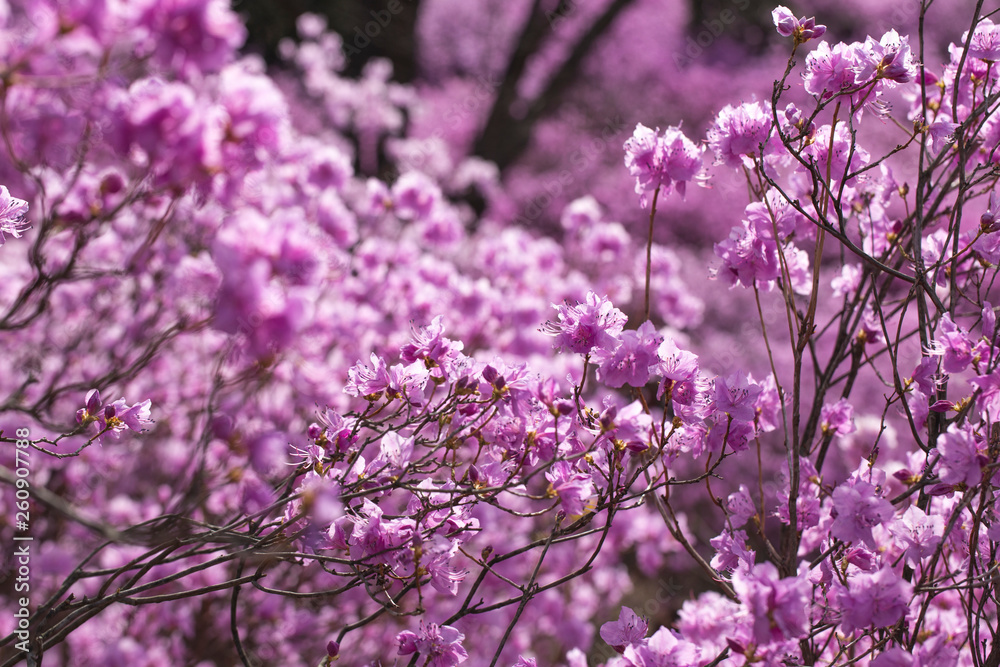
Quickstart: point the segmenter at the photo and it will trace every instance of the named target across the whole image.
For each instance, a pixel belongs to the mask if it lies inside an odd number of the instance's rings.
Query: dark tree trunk
[[[567,91],[578,78],[583,61],[600,37],[604,35],[615,18],[635,0],[614,0],[577,43],[568,58],[553,74],[542,93],[529,103],[526,113],[521,117],[514,117],[511,108],[517,98],[517,87],[530,57],[539,51],[551,30],[573,10],[573,1],[562,0],[553,12],[542,11],[540,0],[536,0],[530,17],[522,32],[516,49],[509,64],[487,121],[477,140],[474,151],[477,155],[495,162],[502,171],[517,159],[528,146],[533,127],[538,120],[558,108],[564,99]]]
[[[416,40],[415,31],[419,0],[337,0],[333,1],[311,0],[234,0],[234,9],[246,18],[249,33],[248,47],[261,53],[270,64],[278,62],[277,45],[283,37],[296,37],[295,21],[300,14],[310,12],[325,16],[331,30],[341,35],[348,60],[347,75],[356,77],[371,58],[377,57],[388,58],[394,65],[394,80],[405,83],[413,80],[416,74]]]

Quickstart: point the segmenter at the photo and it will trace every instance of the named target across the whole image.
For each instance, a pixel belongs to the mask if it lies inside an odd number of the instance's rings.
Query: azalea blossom
[[[792,12],[785,6],[778,6],[772,12],[772,18],[778,33],[784,37],[792,36],[797,44],[803,43],[811,39],[817,39],[826,33],[826,26],[816,24],[815,18],[796,18]]]
[[[583,303],[555,305],[558,321],[546,323],[540,331],[557,339],[553,347],[581,354],[589,354],[596,349],[606,351],[614,350],[620,343],[620,336],[628,318],[606,298],[589,291]]]
[[[144,431],[144,426],[153,423],[150,417],[151,399],[129,406],[127,405],[125,397],[103,406],[98,389],[92,389],[87,394],[85,407],[77,411],[76,419],[79,424],[84,425],[93,424],[98,434],[95,441],[99,443],[103,434],[110,434],[116,438],[124,431],[128,429],[138,433]]]
[[[635,181],[635,192],[640,195],[640,202],[643,208],[647,206],[649,194],[660,188],[667,194],[672,188],[684,196],[687,182],[700,181],[698,177],[702,169],[702,149],[685,136],[679,127],[668,127],[661,136],[659,129],[653,130],[639,123],[632,136],[625,144],[625,164]]]
[[[16,238],[20,238],[22,233],[30,228],[30,224],[24,218],[28,210],[28,202],[11,196],[6,186],[0,185],[0,246],[3,246],[5,240],[4,233],[9,234]]]
[[[627,607],[622,607],[617,621],[607,622],[601,626],[600,634],[602,639],[620,653],[624,651],[625,647],[643,640],[648,629],[648,622],[639,616],[631,609]]]
[[[857,573],[850,578],[846,587],[839,583],[835,583],[835,600],[842,613],[840,625],[843,631],[848,634],[871,627],[884,628],[895,624],[906,612],[914,585],[906,581],[890,568],[883,568],[873,573]]]
[[[468,654],[461,642],[465,639],[465,635],[455,628],[450,626],[431,623],[424,625],[422,621],[419,634],[409,631],[400,632],[397,636],[399,646],[398,655],[408,655],[418,652],[424,657],[427,667],[453,667],[464,662],[468,658]]]
[[[752,102],[736,106],[728,105],[721,110],[708,134],[709,145],[716,154],[717,161],[731,167],[746,166],[752,168],[754,157],[761,158],[771,135],[771,128],[773,123],[770,105],[766,103]]]
[[[832,536],[845,542],[861,542],[874,550],[877,546],[874,539],[873,528],[890,520],[893,514],[892,505],[878,494],[876,487],[869,482],[858,480],[852,484],[846,483],[839,486],[833,491],[833,510],[834,520],[830,530]]]

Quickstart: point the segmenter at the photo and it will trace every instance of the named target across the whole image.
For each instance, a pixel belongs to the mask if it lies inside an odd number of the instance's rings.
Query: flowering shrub
[[[238,55],[245,29],[225,3],[181,0],[113,5],[25,3],[3,9],[0,182],[0,323],[8,367],[0,376],[1,540],[18,547],[0,598],[0,664],[167,665],[604,665],[608,667],[771,664],[998,664],[996,574],[1000,383],[996,325],[998,132],[998,28],[977,11],[939,69],[929,63],[923,33],[833,43],[825,26],[778,6],[771,15],[788,61],[768,95],[720,107],[700,142],[678,124],[661,131],[638,122],[615,166],[645,233],[613,220],[594,196],[575,198],[561,213],[562,242],[515,222],[517,178],[473,154],[448,114],[445,130],[421,136],[409,123],[438,92],[395,84],[387,61],[371,60],[357,80],[344,76],[346,48],[316,15],[299,19],[300,41],[281,44],[287,70],[270,72],[258,57]],[[668,247],[658,225],[673,209],[736,176],[749,196],[741,219],[709,243],[719,299],[750,306],[730,318],[751,322],[746,358],[726,369],[699,329],[706,309],[688,256]],[[675,615],[646,619],[631,583],[671,575],[702,584],[671,585]]]

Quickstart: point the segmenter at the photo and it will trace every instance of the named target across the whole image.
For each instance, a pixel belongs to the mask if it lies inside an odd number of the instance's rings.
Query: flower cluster
[[[691,181],[698,182],[702,167],[702,150],[686,137],[679,127],[668,127],[661,135],[659,128],[653,130],[639,123],[636,127],[632,137],[625,143],[625,164],[635,181],[635,190],[643,207],[647,206],[649,195],[662,189],[666,195],[672,188],[683,196],[686,191],[686,184]]]
[[[93,439],[100,444],[101,436],[109,433],[117,438],[127,428],[137,433],[144,431],[144,426],[152,423],[150,416],[151,401],[149,399],[131,406],[127,406],[125,397],[106,405],[102,404],[99,391],[93,388],[86,396],[86,405],[77,411],[76,418],[81,427],[90,425],[97,433]]]

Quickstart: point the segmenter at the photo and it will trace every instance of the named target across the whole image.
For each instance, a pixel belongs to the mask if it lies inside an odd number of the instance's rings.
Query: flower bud
[[[926,492],[933,497],[949,495],[954,492],[954,486],[950,484],[939,483],[934,485]]]

